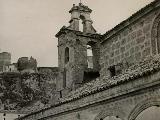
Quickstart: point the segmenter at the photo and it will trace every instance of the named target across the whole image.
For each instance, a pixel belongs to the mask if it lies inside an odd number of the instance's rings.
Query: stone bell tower
[[[84,78],[84,71],[87,70],[88,66],[87,59],[87,44],[92,44],[94,49],[94,50],[93,54],[98,56],[99,54],[99,44],[98,39],[96,39],[101,35],[96,34],[96,32],[92,25],[92,21],[90,17],[90,12],[91,14],[92,10],[86,6],[82,5],[82,3],[81,3],[77,6],[73,5],[73,6],[69,12],[70,14],[71,12],[71,20],[69,21],[70,25],[67,27],[62,27],[60,31],[55,35],[58,39],[58,51],[59,71],[59,77],[57,81],[57,90],[60,91],[60,95],[61,97],[65,95],[70,91],[77,88],[77,87],[81,86],[82,83]],[[81,33],[79,30],[79,26],[80,20],[82,21],[83,25],[83,30]],[[97,66],[99,65],[99,61],[98,57],[93,61],[95,61],[95,65]],[[98,37],[94,37],[94,36],[98,36]],[[95,69],[97,68],[99,67],[95,67]]]
[[[67,27],[73,30],[79,31],[79,27],[80,21],[81,19],[83,26],[83,32],[86,33],[94,33],[96,32],[92,25],[93,22],[92,21],[90,17],[90,15],[92,11],[89,7],[88,9],[88,6],[85,6],[81,3],[79,3],[79,6],[75,6],[75,3],[72,8],[69,12],[70,14],[71,12],[71,20],[69,21],[70,25],[71,26]]]

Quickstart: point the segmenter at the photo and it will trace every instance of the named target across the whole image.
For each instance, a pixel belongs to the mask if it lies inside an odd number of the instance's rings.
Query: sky
[[[38,66],[45,67],[50,67],[57,66],[58,62],[58,58],[57,39],[54,35],[59,31],[62,26],[67,26],[69,25],[68,21],[70,20],[70,13],[68,12],[74,4],[78,4],[80,0],[0,0],[0,52],[4,52],[4,51],[12,53],[12,63],[17,62],[18,58],[23,57],[28,57],[32,56],[37,59]],[[103,34],[121,22],[129,17],[134,13],[148,4],[154,0],[82,0],[82,4],[89,6],[93,11],[91,17],[93,21],[93,25],[97,32]]]

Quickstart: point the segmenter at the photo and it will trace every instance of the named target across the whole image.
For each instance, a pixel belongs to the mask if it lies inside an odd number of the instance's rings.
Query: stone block
[[[143,58],[144,58],[150,55],[151,49],[150,51],[150,47],[146,48],[145,50],[143,50],[142,54]]]
[[[125,52],[125,57],[128,57],[129,55],[129,51]]]
[[[132,40],[136,38],[136,31],[135,31],[131,33],[131,38]]]
[[[140,46],[139,45],[135,47],[135,52],[138,52],[140,50]]]
[[[125,46],[120,48],[121,53],[124,53],[125,51]]]
[[[109,59],[109,65],[113,65],[114,63],[114,59]]]
[[[115,55],[119,55],[119,49],[115,51]]]
[[[145,41],[145,36],[143,36],[137,39],[136,40],[137,44],[142,43]]]
[[[126,38],[123,38],[121,42],[121,46],[122,45],[126,44]]]
[[[137,37],[140,37],[143,33],[143,31],[141,29],[137,31]]]
[[[130,55],[134,54],[135,50],[135,48],[133,46],[130,50]]]
[[[136,61],[140,61],[141,57],[141,52],[137,52],[139,53],[135,53],[135,57]]]
[[[114,57],[114,51],[110,53],[110,57]]]
[[[152,25],[148,24],[144,26],[143,31],[144,34],[150,31],[151,27],[151,26]]]

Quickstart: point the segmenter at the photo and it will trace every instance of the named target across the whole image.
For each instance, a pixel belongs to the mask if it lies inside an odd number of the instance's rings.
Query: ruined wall
[[[27,113],[31,111],[34,111],[43,107],[47,105],[53,104],[57,99],[57,96],[55,96],[57,76],[58,74],[58,69],[56,68],[38,68],[38,72],[36,73],[27,73],[13,72],[9,72],[1,73],[0,76],[0,110],[19,110],[23,111]]]
[[[7,52],[3,52],[1,53],[0,54],[0,72],[4,71],[3,70],[3,66],[11,64],[11,54]]]
[[[152,53],[152,49],[157,47],[157,44],[153,45],[152,46],[152,41],[151,41],[153,34],[152,35],[153,24],[157,16],[160,16],[159,13],[159,8],[152,10],[148,7],[148,10],[142,10],[137,14],[122,23],[105,34],[101,44],[101,57],[100,61],[101,69],[101,77],[107,76],[111,76],[109,69],[109,67],[123,63],[123,67],[121,68],[119,69],[125,69],[124,67],[128,67],[129,66],[135,63],[143,60],[147,57],[153,55]]]
[[[17,65],[17,69],[22,72],[36,72],[37,68],[37,63],[36,59],[32,58],[34,57],[27,58],[29,57],[22,57],[18,59]]]

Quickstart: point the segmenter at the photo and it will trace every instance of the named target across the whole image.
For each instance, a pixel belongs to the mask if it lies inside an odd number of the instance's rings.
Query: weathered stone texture
[[[160,7],[159,9],[160,1],[156,0],[138,12],[131,17],[103,35],[76,31],[78,28],[77,24],[79,19],[71,19],[69,28],[63,27],[56,36],[59,38],[58,44],[59,54],[59,71],[58,88],[61,94],[66,94],[66,97],[61,97],[57,103],[52,106],[44,108],[43,109],[20,118],[20,120],[94,120],[102,120],[108,116],[114,116],[123,120],[133,120],[144,110],[152,106],[160,106],[160,56],[157,54],[160,53],[160,45],[158,46],[160,38],[158,34],[160,18]],[[92,70],[96,72],[100,70],[100,76],[89,82],[83,83],[84,72],[87,67],[87,45],[90,45],[93,49],[93,68]],[[67,46],[69,48],[70,60],[65,64],[65,50]],[[79,7],[74,5],[70,12],[79,9]],[[86,12],[91,12],[87,6],[83,6]],[[66,85],[64,88],[64,75],[66,80]],[[74,16],[79,14],[72,14],[75,18],[80,17],[81,16]],[[80,84],[80,87],[75,86]]]
[[[151,37],[152,25],[154,20],[157,15],[157,11],[153,11],[155,12],[150,13],[143,17],[137,20],[134,23],[130,24],[125,28],[122,27],[122,29],[120,32],[118,31],[113,35],[109,37],[106,35],[107,36],[103,38],[107,40],[104,40],[102,43],[101,56],[100,60],[101,59],[100,63],[101,65],[101,77],[103,77],[105,75],[109,75],[109,73],[108,74],[104,73],[107,71],[110,72],[111,71],[107,70],[110,66],[116,65],[125,61],[126,62],[130,65],[131,65],[152,55],[152,47],[154,46],[151,46]]]
[[[46,120],[67,120],[71,118],[74,120],[78,119],[78,118],[82,120],[99,120],[100,118],[104,118],[108,116],[117,116],[123,120],[133,120],[136,116],[135,115],[140,112],[153,105],[160,105],[160,90],[159,85],[160,83],[159,78],[160,74],[158,66],[160,65],[158,61],[157,60],[153,60],[153,65],[152,62],[152,58],[150,62],[150,60],[143,63],[141,67],[136,65],[130,68],[131,69],[137,73],[137,75],[135,76],[127,82],[119,84],[117,82],[117,85],[113,87],[106,89],[108,88],[103,88],[99,89],[99,92],[89,94],[85,96],[78,98],[73,99],[69,102],[63,103],[62,99],[62,104],[56,105],[29,115],[25,117],[24,116],[24,120],[37,120],[45,119]],[[85,89],[89,88],[88,89],[88,94],[91,88],[89,87],[95,87],[90,85]],[[135,77],[139,74],[145,75],[141,77]],[[70,99],[73,97],[64,98],[65,100]],[[86,94],[87,90],[81,90],[82,91]],[[153,66],[150,68],[146,66],[148,66]],[[153,71],[157,69],[159,71]],[[118,80],[121,77],[117,77]],[[148,73],[148,74],[145,74],[145,72]],[[131,75],[128,76],[131,78]],[[131,74],[129,71],[127,72]],[[149,74],[150,70],[151,74]],[[77,94],[79,94],[78,91]],[[104,85],[105,87],[105,82]]]

